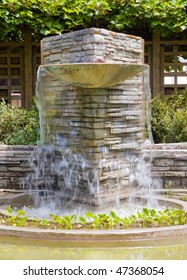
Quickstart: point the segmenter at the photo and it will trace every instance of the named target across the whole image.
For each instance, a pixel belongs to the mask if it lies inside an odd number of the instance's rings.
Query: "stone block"
[[[172,184],[172,188],[179,188],[181,186],[181,182],[180,178],[179,178],[168,177],[164,178],[164,186],[166,186]]]
[[[183,178],[181,178],[181,186],[185,188],[187,188],[187,173],[186,176]]]
[[[173,166],[174,164],[174,160],[169,158],[168,159],[164,158],[159,158],[161,159],[155,159],[154,161],[154,165],[157,166]]]

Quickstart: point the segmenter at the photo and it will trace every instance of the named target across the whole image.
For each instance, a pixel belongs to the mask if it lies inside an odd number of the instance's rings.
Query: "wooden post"
[[[44,60],[43,49],[43,40],[41,40],[40,45],[40,52],[41,53],[40,56],[41,54],[40,62],[42,66],[44,64]]]
[[[22,107],[24,107],[28,108],[30,105],[32,100],[33,94],[33,82],[32,63],[32,38],[31,31],[29,28],[25,28],[24,35],[24,86],[24,90],[22,98]]]
[[[152,60],[153,66],[152,70],[153,76],[153,87],[152,92],[153,90],[153,96],[157,95],[161,90],[161,83],[160,78],[161,74],[160,63],[160,34],[158,33],[154,33],[153,31],[153,51],[152,56],[153,54]]]

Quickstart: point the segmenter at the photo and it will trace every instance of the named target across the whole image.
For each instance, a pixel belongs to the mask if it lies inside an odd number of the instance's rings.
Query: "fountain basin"
[[[61,231],[55,230],[52,231],[43,229],[37,230],[26,228],[20,228],[0,226],[0,260],[23,259],[40,260],[87,260],[91,259],[116,260],[121,260],[125,259],[130,260],[187,260],[187,225],[184,226],[173,226],[164,228],[129,230],[103,230],[83,231],[79,230],[73,231],[65,230]]]
[[[71,242],[111,242],[129,242],[133,243],[139,241],[146,240],[150,241],[154,239],[175,238],[182,236],[187,238],[187,225],[158,227],[144,228],[134,227],[136,228],[122,229],[104,230],[78,229],[66,230],[52,229],[48,229],[28,227],[19,227],[3,225],[0,225],[0,236],[7,236],[16,238],[20,238],[40,240],[66,241]],[[164,207],[164,209],[169,207],[170,208],[180,209],[187,212],[187,202],[179,199],[175,196],[175,192],[173,193],[173,197],[167,197],[167,195],[160,192],[156,195],[155,191],[155,197],[160,206]],[[33,201],[32,193],[22,192],[23,197],[20,199],[22,193],[15,192],[15,196],[14,198],[13,191],[10,192],[13,204],[18,207],[21,201],[21,206],[25,198],[25,204]],[[141,192],[137,192],[135,199],[135,203],[137,204],[141,203],[142,207],[146,207],[146,198]],[[4,203],[2,203],[0,211],[3,215],[7,205],[7,201],[6,195],[0,197],[4,199]],[[127,197],[120,203],[124,202],[123,205],[127,205],[128,197]],[[185,195],[186,191],[182,189],[181,194]],[[98,213],[107,213],[107,209],[100,212]],[[180,190],[177,190],[176,195],[180,192]],[[16,198],[17,199],[17,206],[16,204]],[[8,202],[12,201],[10,199]]]
[[[78,259],[149,259],[187,259],[186,248],[187,250],[187,225],[146,228],[137,228],[110,230],[85,230],[81,229],[71,230],[61,230],[25,227],[20,227],[0,225],[0,259]],[[172,198],[167,196],[166,190],[155,192],[155,194],[160,203],[167,207],[174,207],[187,211],[187,202],[180,200],[181,196],[186,196],[186,190],[182,190],[177,189]],[[6,208],[7,198],[14,204],[17,199],[17,204],[22,203],[21,194],[27,202],[30,194],[26,192],[15,191],[15,195],[12,191],[3,190],[1,197],[4,202],[1,206],[3,212]],[[137,193],[136,198],[139,201],[144,201],[146,198]]]
[[[69,64],[58,64],[52,65],[54,64],[42,65],[40,66],[40,70],[44,69],[56,78],[73,85],[77,87],[88,88],[106,88],[111,87],[137,75],[149,67],[149,66],[144,64],[122,63],[71,63]]]

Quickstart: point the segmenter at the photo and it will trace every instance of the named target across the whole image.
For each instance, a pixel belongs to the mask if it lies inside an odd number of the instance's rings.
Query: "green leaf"
[[[96,215],[89,211],[88,210],[85,214],[86,217],[89,218],[90,218],[94,219],[96,216]]]
[[[143,208],[142,213],[145,215],[149,216],[149,209],[147,208]]]
[[[20,210],[17,211],[17,214],[20,216],[25,215],[25,212],[24,211],[20,209]]]
[[[85,218],[81,216],[80,218],[79,216],[79,220],[81,224],[86,224],[87,222]]]
[[[116,217],[116,213],[113,211],[112,212],[111,210],[110,215],[114,220]]]
[[[13,212],[12,208],[10,207],[12,206],[7,206],[7,210],[9,214],[12,214]]]

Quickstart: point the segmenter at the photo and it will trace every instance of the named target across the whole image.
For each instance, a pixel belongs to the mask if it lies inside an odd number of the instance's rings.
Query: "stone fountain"
[[[136,160],[141,157],[141,147],[145,140],[147,107],[150,96],[146,95],[143,72],[149,68],[143,62],[143,40],[139,37],[117,33],[102,29],[92,28],[46,38],[42,42],[42,57],[43,63],[38,69],[37,100],[40,111],[41,133],[41,147],[37,148],[33,154],[32,167],[36,171],[28,177],[29,186],[43,194],[47,192],[58,197],[80,202],[98,209],[102,205],[107,205],[129,196],[130,183],[134,171],[141,164]],[[187,225],[155,228],[140,228],[125,230],[120,229],[116,230],[64,230],[16,227],[0,225],[1,249],[4,258],[6,254],[3,250],[15,255],[15,247],[10,248],[9,242],[17,244],[25,244],[25,240],[29,243],[35,239],[40,245],[35,246],[33,258],[38,257],[38,248],[44,246],[45,257],[49,257],[54,245],[56,258],[57,246],[59,251],[64,248],[75,246],[79,251],[82,246],[98,248],[110,248],[104,259],[109,256],[113,248],[123,247],[122,259],[129,246],[130,252],[126,258],[135,259],[153,258],[153,249],[164,251],[165,258],[185,258],[187,254],[181,254],[186,247]],[[0,201],[3,206],[16,204],[24,196],[18,190],[15,196],[4,194]],[[186,203],[164,197],[164,201],[177,208],[187,209]],[[179,256],[171,254],[177,249],[173,241],[175,239]],[[28,257],[27,247],[23,247],[24,257]],[[156,258],[161,258],[160,251],[156,252]],[[63,251],[59,255],[61,260],[65,256]],[[147,247],[152,252],[147,257]],[[46,247],[46,240],[50,240],[49,247]],[[171,251],[168,251],[168,243],[171,247]],[[136,250],[132,256],[132,248]],[[64,214],[62,207],[60,215]],[[20,258],[17,252],[15,258]],[[144,184],[146,179],[143,173]],[[79,214],[76,207],[76,214]],[[16,237],[15,241],[11,240]]]
[[[143,50],[143,42],[141,38],[127,35],[114,33],[106,30],[93,28],[44,39],[42,43],[42,49],[44,65],[40,66],[38,73],[37,100],[40,111],[42,145],[48,145],[47,150],[43,151],[47,160],[46,166],[42,167],[42,170],[46,169],[41,176],[35,179],[37,186],[47,186],[51,190],[55,188],[62,191],[63,196],[74,198],[86,204],[97,205],[120,199],[126,196],[128,191],[130,168],[133,156],[137,156],[145,139],[145,131],[146,97],[142,73],[148,66],[142,63]],[[37,153],[36,162],[41,162]],[[49,161],[52,168],[48,169]]]

